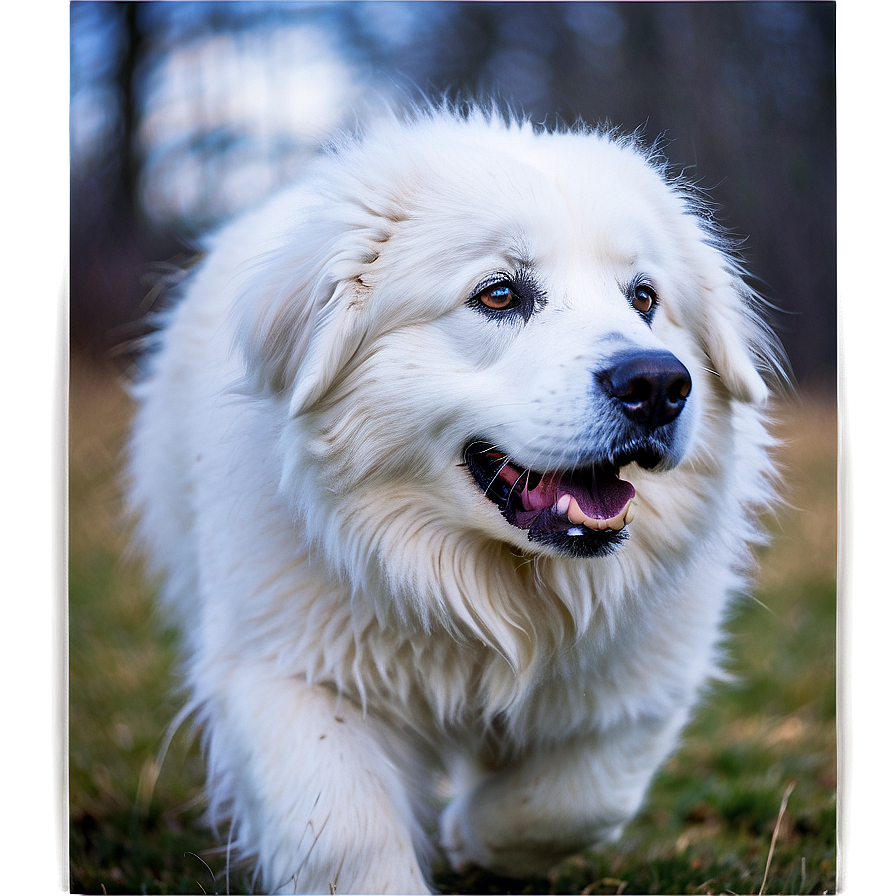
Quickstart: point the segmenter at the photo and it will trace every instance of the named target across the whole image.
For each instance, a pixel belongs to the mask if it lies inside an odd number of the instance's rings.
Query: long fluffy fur
[[[618,835],[676,740],[705,682],[719,670],[719,631],[730,596],[745,589],[757,514],[769,505],[771,466],[763,410],[778,352],[737,263],[689,185],[669,175],[656,153],[613,133],[549,132],[487,113],[432,110],[402,120],[393,117],[331,147],[297,185],[219,233],[166,322],[147,378],[135,390],[140,404],[131,443],[130,497],[153,569],[164,577],[163,604],[186,632],[186,687],[207,742],[212,816],[232,819],[236,847],[255,858],[267,891],[421,892],[427,887],[435,774],[449,775],[455,796],[440,817],[440,847],[457,868],[473,861],[505,874],[530,874],[593,842]],[[661,346],[681,357],[693,379],[678,462],[672,469],[622,469],[638,492],[628,540],[609,556],[578,560],[532,544],[478,491],[461,465],[463,443],[484,428],[535,466],[573,465],[587,453],[591,366],[610,340]],[[497,324],[469,307],[470,291],[503,253],[530,262],[545,282],[546,308],[524,325]],[[648,267],[663,289],[653,325],[639,320],[618,292],[619,273]]]

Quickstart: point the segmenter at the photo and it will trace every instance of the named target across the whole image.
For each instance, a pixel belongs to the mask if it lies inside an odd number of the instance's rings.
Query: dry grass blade
[[[779,831],[789,798],[795,787],[796,783],[795,781],[789,784],[783,796],[771,840],[769,851],[762,883],[759,890],[759,896],[763,896],[765,889]]]

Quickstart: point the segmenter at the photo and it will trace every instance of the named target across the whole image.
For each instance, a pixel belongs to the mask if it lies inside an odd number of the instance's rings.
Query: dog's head
[[[653,481],[707,451],[706,422],[736,403],[761,403],[768,394],[761,371],[770,365],[772,342],[752,308],[753,296],[694,196],[633,140],[587,132],[552,134],[474,114],[467,120],[436,112],[409,123],[390,123],[326,157],[301,189],[281,202],[284,223],[279,245],[249,287],[240,329],[250,373],[261,387],[277,396],[303,434],[302,468],[369,528],[376,513],[398,526],[438,524],[438,531],[478,532],[524,552],[581,557],[610,554],[623,544]]]

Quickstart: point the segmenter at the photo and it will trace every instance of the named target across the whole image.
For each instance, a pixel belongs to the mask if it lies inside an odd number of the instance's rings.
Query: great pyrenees
[[[214,236],[165,323],[138,398],[130,455],[130,497],[154,570],[162,575],[164,605],[186,633],[185,682],[208,755],[210,807],[233,851],[253,858],[266,892],[427,893],[434,858],[517,877],[544,871],[571,853],[618,836],[675,743],[707,679],[718,672],[720,629],[731,594],[744,590],[759,513],[773,500],[771,445],[764,412],[778,351],[735,257],[698,192],[635,138],[581,128],[553,132],[488,112],[435,109],[381,121],[328,147],[296,185]]]

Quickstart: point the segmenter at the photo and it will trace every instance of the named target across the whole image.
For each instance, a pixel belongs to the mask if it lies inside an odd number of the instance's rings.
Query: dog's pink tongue
[[[574,498],[583,512],[594,519],[608,520],[617,516],[635,495],[635,489],[631,484],[611,474],[594,474],[590,479],[553,474],[545,475],[534,488],[528,489],[528,481],[519,494],[526,511],[539,511],[555,506],[564,495]]]

